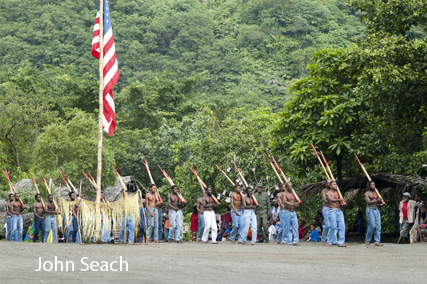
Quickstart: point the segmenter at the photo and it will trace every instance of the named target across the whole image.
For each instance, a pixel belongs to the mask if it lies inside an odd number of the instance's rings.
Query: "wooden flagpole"
[[[96,216],[100,216],[100,205],[101,187],[102,165],[102,151],[103,129],[102,125],[103,123],[103,94],[104,90],[103,61],[103,31],[104,29],[103,24],[103,20],[104,0],[100,0],[99,5],[99,44],[100,48],[99,69],[99,76],[100,80],[99,87],[99,118],[98,141],[98,154],[97,177],[97,182],[96,207]],[[100,232],[101,226],[100,222],[96,222],[95,235],[95,240],[98,240],[100,237]]]

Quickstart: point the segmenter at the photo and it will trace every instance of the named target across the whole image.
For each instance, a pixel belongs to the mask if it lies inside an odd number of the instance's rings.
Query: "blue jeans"
[[[147,223],[148,227],[147,234],[147,238],[152,240],[154,241],[158,241],[158,223],[159,219],[158,216],[158,212],[157,208],[153,207],[154,208],[150,208],[150,210],[153,214],[153,218],[148,212],[147,217]]]
[[[11,234],[13,239],[12,240],[16,242],[22,242],[23,224],[23,220],[22,215],[13,215],[12,218],[12,230]]]
[[[158,224],[158,239],[159,241],[162,240],[162,223],[163,217],[162,210],[160,207],[158,210],[158,215],[159,219]]]
[[[13,240],[12,231],[13,225],[12,218],[11,216],[7,216],[7,241],[11,241]]]
[[[325,243],[328,235],[328,233],[330,229],[330,224],[328,215],[329,211],[329,207],[323,207],[322,210],[323,217],[325,224],[323,228],[321,239],[321,242],[324,243]]]
[[[178,223],[180,227],[178,239],[180,241],[184,240],[183,239],[183,215],[182,210],[179,210],[177,215],[177,223]]]
[[[282,238],[281,242],[282,244],[286,243],[289,245],[293,244],[297,244],[299,242],[298,229],[298,219],[296,213],[297,212],[293,212],[285,210],[281,210],[279,214],[280,214],[280,218],[282,227]],[[291,228],[292,230],[292,235],[290,232]]]
[[[337,232],[339,236],[338,241],[338,246],[340,246],[344,244],[345,240],[345,223],[343,214],[341,210],[340,209],[334,210],[330,209],[328,213],[329,220],[330,224],[330,227],[328,239],[327,243],[332,245],[337,243]]]
[[[45,230],[45,220],[42,220],[36,216],[34,216],[34,229],[33,242],[35,242],[38,240],[38,236],[40,229],[41,231],[41,241],[44,242]]]
[[[46,242],[51,229],[52,229],[52,231],[53,243],[57,243],[57,239],[56,232],[57,226],[56,219],[55,215],[46,215],[45,220],[45,233],[43,242]]]
[[[243,221],[243,217],[242,210],[236,210],[240,215],[241,216],[237,216],[234,210],[231,210],[232,225],[232,229],[230,235],[230,239],[231,241],[235,241],[235,240],[238,228],[239,230],[238,243],[241,243],[243,239],[242,240]]]
[[[73,215],[72,222],[72,228],[73,228],[70,235],[71,235],[72,239],[71,242],[76,243],[78,243],[79,240],[77,238],[78,228],[79,230],[78,226],[77,217],[76,219]]]
[[[374,237],[374,243],[376,244],[380,243],[381,235],[381,218],[380,214],[379,209],[366,208],[367,223],[367,228],[366,239],[365,237],[366,242],[370,242],[372,238],[373,235]]]
[[[198,225],[198,229],[197,240],[201,240],[203,233],[205,225],[204,218],[203,214],[199,213],[198,214],[198,221],[199,219]]]
[[[126,224],[127,229],[129,232],[128,243],[133,243],[134,241],[135,227],[134,220],[132,215],[128,215],[127,217]],[[122,224],[119,238],[119,242],[124,242],[125,232],[125,217],[123,214],[122,220]]]
[[[164,227],[165,236],[165,240],[168,241],[169,233],[169,229],[165,228]]]
[[[242,243],[246,243],[249,230],[249,226],[251,229],[252,233],[252,237],[251,244],[255,244],[257,237],[257,221],[255,213],[253,209],[244,209],[243,220],[244,218],[243,225]]]
[[[169,241],[178,241],[180,240],[180,236],[182,232],[182,218],[180,223],[180,217],[179,217],[181,210],[176,211],[174,210],[170,210],[169,213],[170,228],[168,238],[169,236]]]

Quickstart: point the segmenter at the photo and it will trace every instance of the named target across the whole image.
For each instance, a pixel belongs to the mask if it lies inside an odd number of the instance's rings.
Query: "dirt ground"
[[[81,245],[69,244],[16,243],[0,241],[0,263],[1,283],[23,283],[29,281],[33,283],[138,283],[145,282],[152,283],[291,283],[346,283],[416,283],[427,279],[425,254],[427,247],[426,243],[394,245],[389,243],[382,247],[366,247],[361,243],[348,243],[348,248],[327,248],[318,243],[302,243],[300,247],[276,245],[272,243],[243,246],[224,242],[217,245],[193,243],[175,244],[122,245],[92,244]],[[83,257],[88,257],[82,261],[89,263],[95,261],[118,261],[120,256],[128,263],[128,271],[117,272],[81,271],[87,267],[80,262]],[[35,271],[39,266],[39,257],[42,257],[42,262],[49,261],[53,262],[56,255],[58,261],[73,261],[75,265],[74,271]],[[119,265],[115,262],[111,268],[118,269]]]

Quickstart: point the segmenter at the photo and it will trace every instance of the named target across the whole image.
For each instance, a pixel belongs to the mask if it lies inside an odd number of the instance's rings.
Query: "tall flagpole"
[[[97,220],[100,215],[100,206],[101,186],[102,164],[102,151],[103,129],[103,95],[104,89],[103,66],[103,33],[104,29],[103,24],[103,5],[104,0],[100,0],[99,11],[99,44],[100,48],[99,69],[100,78],[99,91],[99,122],[98,145],[98,157],[97,178],[97,182],[96,207],[96,212]],[[100,222],[96,222],[96,229],[95,235],[97,241],[99,238],[100,226],[101,226]]]

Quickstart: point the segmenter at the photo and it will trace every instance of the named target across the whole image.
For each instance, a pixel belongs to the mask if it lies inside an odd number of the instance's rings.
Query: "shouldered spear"
[[[235,167],[241,178],[246,187],[248,187],[248,184],[245,179],[243,175],[235,163],[233,159],[232,160],[232,161],[235,166]],[[256,205],[259,205],[253,193],[252,195],[253,199]]]
[[[12,183],[10,179],[10,177],[6,168],[3,172],[3,173],[7,180],[10,188],[11,192],[16,194],[17,192]],[[24,209],[25,207],[25,206],[21,199],[22,198],[18,198],[20,202],[23,207]]]
[[[40,192],[36,183],[31,173],[30,175],[34,184],[36,190],[39,195],[40,193]],[[45,202],[44,204],[43,198],[41,199],[43,207],[45,207]]]
[[[355,155],[362,169],[367,177],[369,181],[372,181],[371,177],[370,177],[365,168],[361,162],[356,154]],[[378,196],[378,197],[382,199],[382,197],[376,187],[375,186],[375,191]],[[382,205],[386,205],[385,204],[384,200],[381,200]]]
[[[69,191],[69,192],[73,192],[73,191],[69,186],[62,172],[58,169],[58,170],[60,174],[63,179],[66,186]]]
[[[156,184],[155,183],[152,177],[149,167],[147,160],[146,161],[145,157],[143,153],[141,153],[144,160],[146,169],[149,176],[150,180],[152,184]],[[161,198],[159,192],[158,194],[158,190],[156,190],[155,194],[157,201],[163,203],[162,199]]]
[[[222,169],[216,164],[215,164],[216,166],[224,175],[233,186],[235,186],[235,184]],[[243,198],[244,196],[243,194],[240,190],[240,194]]]
[[[329,173],[332,180],[335,181],[334,177],[330,168],[321,150],[320,152],[322,157],[325,163],[326,167],[327,168]],[[343,199],[342,195],[338,186],[337,184],[337,190],[340,197],[341,198]],[[342,203],[342,205],[346,205],[345,200],[343,200]]]
[[[313,144],[311,144],[316,156],[318,159],[322,167],[327,178],[327,179],[331,179],[324,165],[317,152],[316,149]]]
[[[192,164],[190,163],[191,166],[190,169],[196,177],[203,190],[206,189],[207,186],[205,184],[198,175]],[[219,204],[219,202],[215,197],[213,194],[212,196],[211,196],[216,203],[217,204]]]
[[[44,177],[43,176],[42,174],[41,176],[45,185],[47,189],[49,194],[52,194],[51,191],[50,187],[48,185]],[[53,201],[55,208],[58,213],[60,213],[59,207],[58,206],[54,198]]]
[[[167,179],[171,186],[175,185],[171,178],[169,176],[166,172],[166,171],[161,168],[159,164],[158,166],[160,170],[161,170],[165,177]],[[178,194],[179,199],[180,197],[181,202],[185,202],[185,199],[183,197],[179,192]]]
[[[272,157],[272,158],[276,166],[286,182],[289,182],[289,180],[285,175],[281,168],[278,164],[273,156]],[[297,195],[294,189],[292,187],[292,192],[296,199],[298,203],[301,203],[301,201]]]

